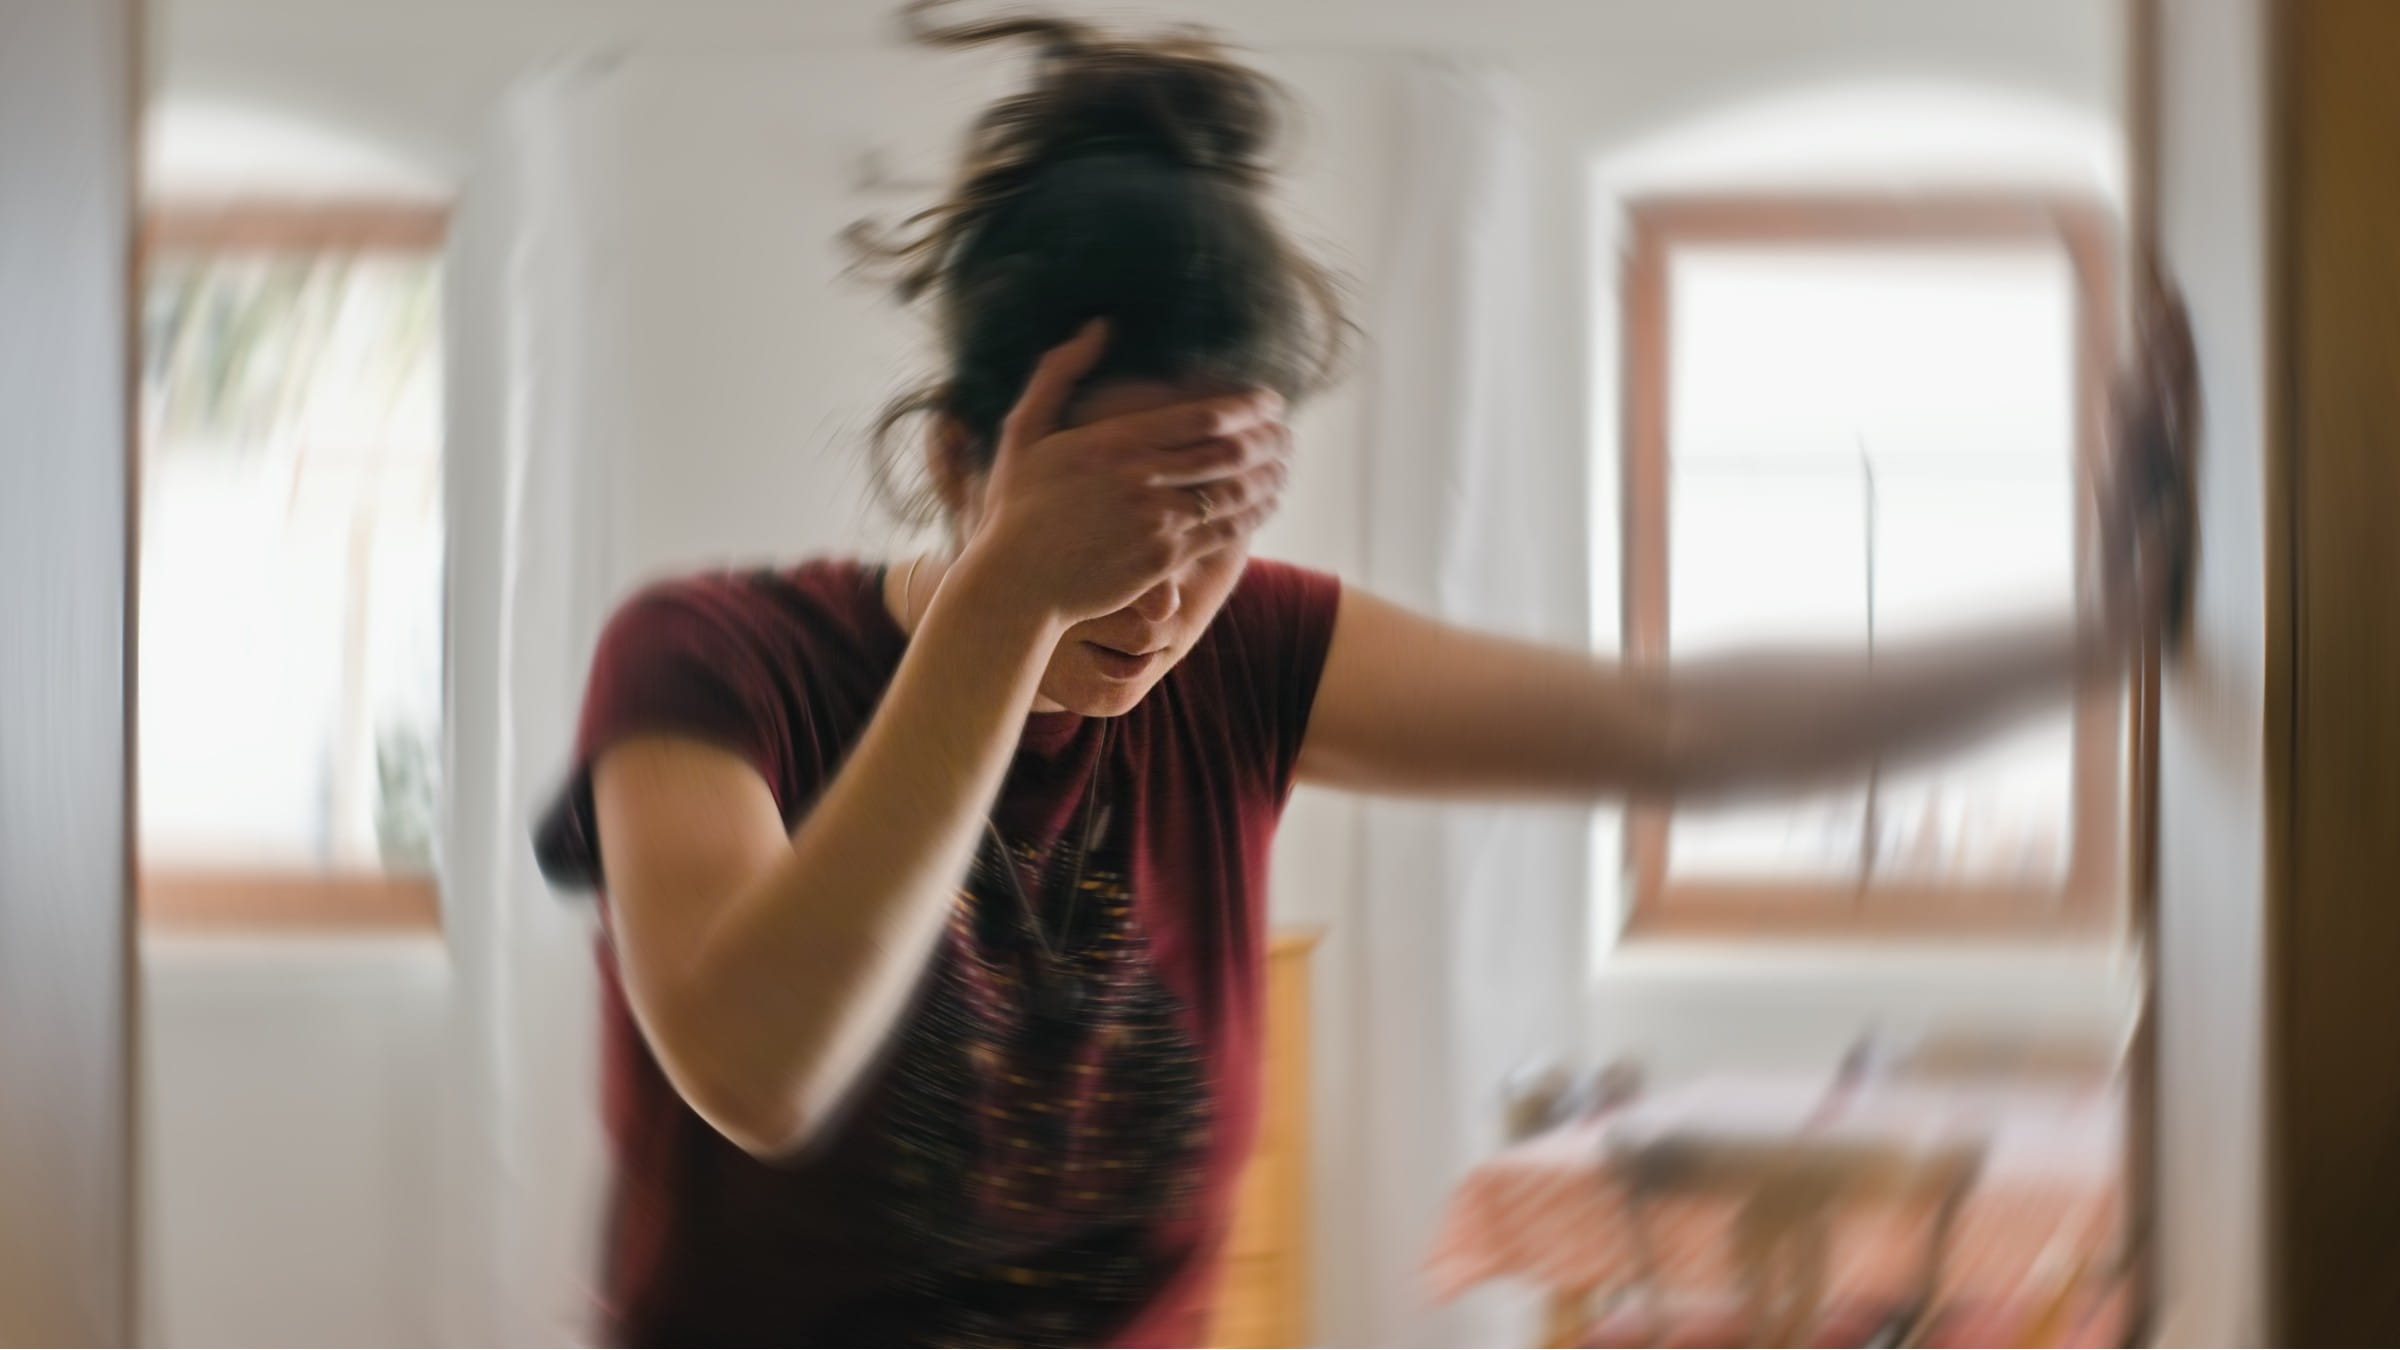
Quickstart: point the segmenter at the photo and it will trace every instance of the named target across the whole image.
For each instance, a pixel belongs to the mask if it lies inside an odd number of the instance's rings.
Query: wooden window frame
[[[2088,466],[2102,454],[2117,327],[2116,268],[2109,214],[2093,200],[2062,196],[1948,194],[1937,196],[1688,196],[1645,199],[1629,206],[1630,246],[1623,263],[1623,651],[1634,662],[1665,662],[1669,653],[1669,263],[1675,249],[1694,245],[1823,247],[1889,244],[1900,249],[2055,243],[2064,249],[2076,280],[2076,455]],[[1930,937],[1980,935],[2088,939],[2121,928],[2121,695],[2113,689],[2080,695],[2075,705],[2073,791],[2074,839],[2067,877],[2061,887],[1741,881],[1668,884],[1669,806],[1637,804],[1626,813],[1625,845],[1633,891],[1625,928],[1628,937]],[[2096,544],[2087,512],[2076,526],[2076,568],[2081,574]]]
[[[143,859],[136,870],[137,909],[142,930],[155,934],[438,935],[442,927],[438,881],[432,875],[372,870],[155,862]],[[439,252],[447,235],[450,211],[442,203],[417,201],[244,199],[159,203],[142,211],[137,242],[138,277],[145,285],[154,256],[167,253]]]
[[[431,875],[286,869],[149,865],[139,871],[137,886],[140,919],[145,932],[170,934],[246,932],[434,934],[441,930],[438,884]]]
[[[315,252],[341,250],[427,252],[440,250],[447,236],[449,208],[434,202],[356,200],[317,201],[238,198],[218,201],[161,202],[143,211],[138,244],[146,268],[150,255],[162,252],[209,251]]]

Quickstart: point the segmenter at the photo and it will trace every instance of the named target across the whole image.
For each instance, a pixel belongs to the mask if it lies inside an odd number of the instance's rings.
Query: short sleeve
[[[626,603],[608,623],[595,650],[578,727],[576,757],[587,766],[614,744],[637,734],[679,734],[706,741],[739,754],[772,783],[777,780],[781,747],[789,743],[770,658],[737,604],[695,583],[675,583],[649,589]]]
[[[601,876],[589,770],[609,748],[633,736],[661,734],[683,736],[722,747],[753,765],[781,801],[792,712],[778,695],[772,659],[737,590],[708,579],[656,585],[624,603],[603,630],[590,667],[576,737],[572,773],[534,833],[537,858],[552,883],[572,887],[597,886]]]
[[[1246,687],[1274,761],[1274,788],[1280,798],[1290,792],[1333,634],[1342,592],[1341,580],[1329,573],[1264,559],[1252,559],[1226,610],[1238,630],[1227,652],[1237,668],[1226,672],[1231,680]]]

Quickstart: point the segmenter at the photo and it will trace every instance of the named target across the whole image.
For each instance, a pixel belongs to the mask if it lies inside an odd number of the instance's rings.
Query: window
[[[168,924],[429,926],[441,738],[443,537],[440,416],[440,213],[419,208],[260,208],[209,213],[160,211],[147,222],[142,303],[138,796],[144,920]]]
[[[2040,201],[1675,199],[1635,207],[1626,288],[1625,649],[1637,658],[1672,660],[1745,645],[1792,641],[1866,649],[1993,616],[2066,609],[2088,541],[2082,475],[2098,447],[2113,304],[2104,216],[2087,204]],[[2112,919],[2119,816],[2120,698],[2099,695],[1944,762],[1883,772],[1794,802],[1631,812],[1627,838],[1636,931],[1827,932],[2100,926]]]

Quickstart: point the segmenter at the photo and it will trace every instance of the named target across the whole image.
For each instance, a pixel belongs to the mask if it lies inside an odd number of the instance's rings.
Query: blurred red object
[[[1478,1168],[1460,1185],[1428,1270],[1442,1296],[1500,1277],[1537,1284],[1553,1294],[1550,1344],[1945,1344],[2072,1345],[2113,1343],[2124,1314],[2112,1312],[2121,1230],[2121,1102],[2106,1078],[2022,1079],[1969,1076],[1741,1075],[1698,1080],[1523,1140]],[[1935,1316],[1911,1320],[1904,1312],[1931,1307]],[[1580,1309],[1607,1306],[1598,1320]]]
[[[1804,1343],[1811,1347],[1921,1346],[1928,1347],[2113,1347],[2126,1344],[2128,1300],[2121,1282],[2115,1287],[2071,1300],[2064,1308],[2042,1299],[1978,1300],[1944,1307],[1924,1325],[1912,1329],[1905,1308],[1863,1299],[1841,1299],[1825,1311]],[[1586,1347],[1718,1347],[1754,1344],[1751,1316],[1731,1299],[1670,1309],[1655,1316],[1635,1299],[1625,1299],[1586,1329],[1575,1344]]]

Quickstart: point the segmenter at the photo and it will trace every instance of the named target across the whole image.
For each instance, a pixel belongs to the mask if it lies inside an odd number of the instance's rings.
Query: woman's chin
[[[1054,701],[1067,711],[1085,717],[1112,718],[1124,715],[1137,707],[1148,690],[1146,685],[1137,691],[1118,688],[1090,688],[1074,690],[1066,697],[1053,697]]]
[[[1045,683],[1044,692],[1047,699],[1070,712],[1089,717],[1117,717],[1136,707],[1164,674],[1166,667],[1164,660],[1154,660],[1138,673],[1127,675],[1119,669],[1101,669],[1096,663],[1078,660],[1067,669],[1053,671],[1053,679]]]

